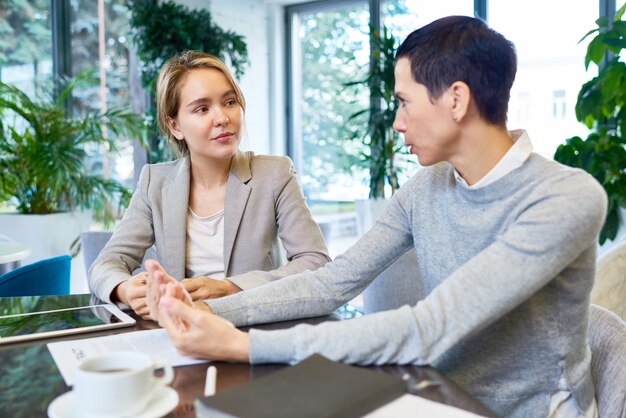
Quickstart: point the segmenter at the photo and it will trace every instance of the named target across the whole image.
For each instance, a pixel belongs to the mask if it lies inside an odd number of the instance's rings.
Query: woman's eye
[[[226,102],[226,106],[231,107],[235,105],[236,105],[236,100],[232,99],[231,99],[227,101]]]
[[[205,113],[210,109],[207,107],[204,106],[197,108],[194,113]]]

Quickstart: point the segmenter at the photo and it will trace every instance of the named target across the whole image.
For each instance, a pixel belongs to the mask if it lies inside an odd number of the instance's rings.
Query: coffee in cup
[[[161,361],[155,361],[150,356],[138,352],[120,351],[88,357],[82,360],[76,369],[73,389],[76,400],[77,410],[86,414],[118,416],[133,415],[145,409],[152,398],[159,390],[172,381],[174,373],[172,367]],[[157,378],[154,372],[162,368],[163,374]]]

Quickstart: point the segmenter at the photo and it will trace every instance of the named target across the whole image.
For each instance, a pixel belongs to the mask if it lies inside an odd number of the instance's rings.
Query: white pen
[[[204,392],[204,396],[212,396],[215,394],[216,386],[217,370],[215,366],[210,366],[207,370],[205,386]]]

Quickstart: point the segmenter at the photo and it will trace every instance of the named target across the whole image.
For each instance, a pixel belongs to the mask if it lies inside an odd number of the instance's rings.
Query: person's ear
[[[456,81],[449,87],[448,92],[450,96],[450,108],[452,115],[452,119],[456,122],[460,122],[467,116],[470,102],[471,100],[471,93],[469,87],[465,82],[460,81]]]
[[[174,137],[179,140],[183,140],[184,136],[176,120],[168,116],[166,119],[167,126]]]

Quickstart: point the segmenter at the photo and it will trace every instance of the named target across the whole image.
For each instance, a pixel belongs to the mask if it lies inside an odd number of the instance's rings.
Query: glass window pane
[[[596,66],[590,65],[589,73],[584,68],[584,58],[588,42],[577,43],[588,31],[596,27],[595,22],[599,13],[598,1],[581,2],[574,8],[568,0],[529,0],[522,2],[512,2],[505,0],[489,0],[487,14],[490,26],[501,33],[515,44],[518,56],[518,72],[512,89],[509,108],[508,123],[510,129],[524,128],[528,130],[536,152],[552,159],[557,146],[567,138],[577,135],[586,136],[587,128],[576,120],[574,107],[581,85],[597,74]],[[558,24],[557,19],[561,18],[567,9],[567,24]]]
[[[28,93],[34,93],[36,85],[48,79],[52,73],[52,58],[51,54],[52,38],[50,18],[50,0],[36,0],[27,2],[4,2],[0,12],[0,78],[3,82],[13,84]]]
[[[436,2],[425,0],[384,0],[381,4],[382,21],[384,25],[391,29],[393,33],[401,42],[413,31],[439,18],[451,15],[455,15],[474,16],[474,0],[441,0]]]
[[[128,49],[129,11],[125,0],[99,0],[101,1],[72,2],[71,17],[72,73],[76,75],[82,71],[93,71],[100,81],[100,86],[96,85],[92,88],[76,92],[74,109],[79,112],[83,110],[105,110],[109,107],[129,107],[130,103],[129,95],[128,68],[129,51]],[[120,145],[122,152],[110,156],[105,148],[92,153],[92,166],[94,170],[124,183],[132,189],[133,164],[132,137]]]
[[[333,6],[294,14],[292,59],[293,77],[293,154],[301,182],[310,207],[323,229],[333,256],[344,251],[356,238],[356,221],[354,213],[354,200],[367,198],[369,191],[366,171],[358,165],[363,146],[359,139],[349,140],[350,117],[355,111],[368,108],[368,92],[364,86],[348,87],[344,84],[365,78],[369,67],[369,15],[367,1],[358,3],[352,2],[344,6]]]

